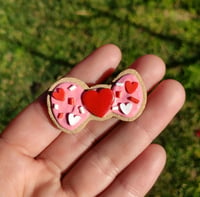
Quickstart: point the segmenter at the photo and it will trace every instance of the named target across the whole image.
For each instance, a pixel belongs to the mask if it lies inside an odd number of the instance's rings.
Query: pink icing
[[[51,100],[52,110],[54,117],[59,124],[60,125],[68,130],[73,130],[80,126],[89,116],[90,115],[88,111],[84,108],[81,99],[81,95],[83,91],[83,88],[80,86],[79,85],[68,82],[66,82],[58,85],[54,90],[58,89],[56,88],[60,88],[64,89],[65,93],[65,100],[63,101],[58,100],[51,96]],[[68,119],[68,117],[71,112],[74,116],[79,116],[81,117],[79,121],[74,125],[70,125]],[[74,105],[68,103],[68,99],[70,98],[74,98]],[[57,118],[59,113],[63,113],[64,114],[62,118]],[[60,109],[56,109],[55,105]],[[75,89],[73,88],[72,87],[72,86],[76,88]],[[79,108],[82,107],[81,109]]]
[[[113,114],[114,113],[127,117],[132,117],[135,115],[136,115],[140,108],[143,100],[143,91],[139,81],[136,76],[134,76],[130,74],[126,74],[126,75],[122,77],[113,85],[112,89],[115,95],[115,92],[120,91],[120,98],[115,97],[112,107],[118,106],[118,110],[113,110]],[[132,94],[128,94],[126,91],[125,86],[125,81],[136,82],[139,84],[137,88]],[[122,103],[126,104],[131,103],[132,103],[132,107],[131,111],[127,115],[122,112],[120,108],[120,104]],[[128,97],[129,97],[131,96],[139,100],[139,104],[138,102],[137,104],[129,100]],[[119,87],[117,84],[120,83],[120,85]],[[123,86],[120,86],[122,85],[123,83]]]

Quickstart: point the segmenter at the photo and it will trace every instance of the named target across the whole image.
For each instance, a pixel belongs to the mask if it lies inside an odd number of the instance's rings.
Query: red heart
[[[57,88],[52,94],[53,97],[57,100],[64,101],[65,99],[65,94],[64,89],[60,88]]]
[[[137,88],[138,87],[138,83],[137,82],[133,82],[127,81],[125,83],[125,87],[126,91],[130,94],[134,92]]]
[[[107,88],[102,88],[104,89],[96,90],[91,90],[85,91],[82,95],[82,100],[83,104],[90,113],[99,117],[103,117],[110,108],[113,102],[113,94],[112,90],[111,90]]]

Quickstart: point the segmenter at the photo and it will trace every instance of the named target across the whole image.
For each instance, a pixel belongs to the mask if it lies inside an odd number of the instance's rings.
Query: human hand
[[[75,134],[68,134],[61,132],[54,126],[49,118],[47,111],[45,94],[31,104],[12,121],[1,135],[0,142],[0,196],[4,197],[39,196],[77,197],[104,196],[118,197],[125,196],[144,196],[150,189],[155,182],[161,171],[165,163],[166,156],[163,148],[159,145],[151,144],[152,140],[163,130],[182,106],[184,102],[185,94],[183,87],[177,81],[171,80],[164,80],[149,94],[147,105],[142,115],[136,120],[129,123],[121,122],[113,118],[102,122],[92,121],[79,133]],[[107,78],[117,66],[121,58],[120,50],[115,45],[105,45],[95,51],[70,71],[66,76],[78,78],[91,85],[101,82]],[[161,59],[153,55],[146,55],[136,60],[131,66],[140,73],[148,90],[149,90],[161,80],[165,72],[165,65]]]

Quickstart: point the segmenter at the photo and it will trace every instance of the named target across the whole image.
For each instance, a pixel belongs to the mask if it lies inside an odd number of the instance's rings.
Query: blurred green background
[[[156,141],[165,147],[168,157],[167,164],[159,180],[148,195],[156,197],[162,196],[176,196],[200,197],[200,57],[200,0],[184,0],[142,1],[138,0],[134,1],[124,0],[117,1],[111,0],[53,0],[42,0],[38,1],[32,0],[0,0],[0,130],[2,131],[11,119],[55,80],[69,70],[78,62],[96,48],[107,43],[113,43],[121,47],[123,58],[119,69],[124,68],[138,57],[148,53],[155,54],[163,58],[167,65],[167,73],[166,78],[173,78],[179,80],[185,87],[187,94],[186,104],[180,112]]]

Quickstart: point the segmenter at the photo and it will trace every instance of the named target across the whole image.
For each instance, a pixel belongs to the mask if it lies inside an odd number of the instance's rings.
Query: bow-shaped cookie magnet
[[[144,109],[146,102],[146,92],[144,84],[139,74],[135,70],[131,69],[127,69],[119,74],[113,81],[110,85],[103,84],[95,85],[96,86],[89,87],[82,81],[75,78],[63,78],[58,81],[51,86],[48,92],[47,99],[48,111],[52,120],[59,129],[68,133],[76,133],[80,131],[91,120],[97,120],[102,121],[114,117],[124,121],[132,121],[139,117]]]

